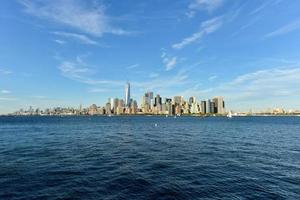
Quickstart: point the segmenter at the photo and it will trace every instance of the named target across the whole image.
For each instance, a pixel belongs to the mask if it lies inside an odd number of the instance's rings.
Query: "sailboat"
[[[227,118],[232,118],[232,114],[230,110],[227,115]]]

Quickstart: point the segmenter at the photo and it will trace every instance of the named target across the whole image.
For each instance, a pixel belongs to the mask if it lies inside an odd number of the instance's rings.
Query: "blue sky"
[[[6,113],[31,106],[43,108],[57,106],[65,106],[78,107],[81,102],[85,107],[93,103],[103,106],[109,97],[124,98],[124,86],[127,79],[131,83],[133,98],[140,101],[142,94],[148,90],[158,93],[165,97],[183,95],[186,99],[190,96],[195,96],[199,99],[206,99],[220,94],[225,98],[227,109],[243,111],[282,107],[286,109],[300,109],[300,83],[300,1],[296,0],[153,0],[129,0],[125,1],[113,0],[13,0],[0,3],[0,113]]]

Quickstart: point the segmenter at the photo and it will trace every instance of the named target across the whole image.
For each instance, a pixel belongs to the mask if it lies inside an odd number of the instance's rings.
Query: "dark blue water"
[[[230,119],[213,117],[209,118],[183,117],[178,118],[152,117],[135,117],[0,117],[0,199],[300,199],[300,117],[243,117]]]

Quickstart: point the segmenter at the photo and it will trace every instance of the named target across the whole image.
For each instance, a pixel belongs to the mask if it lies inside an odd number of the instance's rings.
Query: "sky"
[[[124,98],[124,89],[126,81],[131,82],[131,94],[139,103],[144,92],[151,91],[164,97],[172,97],[180,94],[186,99],[194,95],[199,101],[218,96],[224,96],[227,110],[246,111],[265,110],[269,108],[282,107],[286,109],[300,109],[300,1],[295,0],[145,0],[12,0],[0,2],[0,115],[31,106],[38,108],[49,108],[58,106],[71,107],[88,106],[92,104],[104,105],[109,97]]]

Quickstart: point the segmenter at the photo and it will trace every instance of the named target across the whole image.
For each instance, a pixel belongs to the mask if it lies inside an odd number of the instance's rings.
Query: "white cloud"
[[[252,72],[238,76],[230,81],[223,83],[216,87],[213,87],[202,90],[199,88],[193,88],[182,93],[184,95],[193,95],[207,98],[218,95],[223,96],[227,102],[231,105],[231,109],[236,108],[246,110],[252,108],[257,108],[262,109],[274,106],[296,106],[295,99],[300,98],[300,88],[295,86],[300,85],[300,67],[285,67],[283,68],[274,68]]]
[[[10,94],[12,92],[8,90],[1,90],[0,93],[5,94]]]
[[[171,56],[167,55],[167,53],[163,50],[162,54],[161,55],[162,61],[165,66],[166,71],[170,71],[171,70],[176,66],[177,62],[177,57],[175,56]]]
[[[273,37],[289,33],[290,32],[294,31],[298,29],[300,29],[300,19],[298,19],[294,21],[289,23],[288,24],[283,26],[276,30],[265,35],[266,38]]]
[[[46,100],[50,99],[46,96],[40,95],[35,95],[31,96],[31,98],[43,100],[45,100],[48,99]]]
[[[94,40],[91,39],[85,35],[81,34],[74,33],[60,32],[53,32],[53,34],[63,37],[73,39],[78,41],[83,44],[93,45],[97,45],[98,43]]]
[[[168,92],[170,92],[170,89],[175,87],[182,86],[186,84],[188,79],[188,75],[187,75],[186,71],[181,70],[174,75],[166,76],[162,76],[154,78],[153,78],[149,81],[145,81],[139,82],[133,81],[132,84],[135,87],[142,89],[143,91],[147,91],[148,90],[150,91],[157,90],[155,91],[160,90],[160,91],[164,90]]]
[[[199,40],[205,36],[210,34],[214,32],[222,26],[223,22],[221,17],[216,17],[209,20],[202,22],[200,31],[199,31],[188,37],[183,39],[181,42],[174,44],[171,46],[175,49],[180,49],[190,44]]]
[[[209,81],[211,81],[215,80],[218,76],[214,75],[209,77]]]
[[[104,6],[100,5],[93,4],[88,6],[86,2],[75,0],[39,0],[35,1],[25,0],[18,0],[24,7],[25,12],[34,16],[71,27],[89,34],[96,36],[101,36],[105,33],[109,33],[119,35],[129,34],[130,33],[120,28],[113,27],[111,24],[111,18],[105,14],[105,10]]]
[[[101,93],[107,92],[111,91],[105,88],[91,88],[93,89],[89,89],[88,92],[91,93]]]
[[[138,65],[140,64],[135,64],[131,65],[125,68],[130,69],[134,69],[140,66]]]
[[[194,10],[205,10],[209,12],[211,12],[215,10],[220,7],[223,3],[223,0],[195,0],[189,5],[189,9]]]
[[[157,73],[150,73],[149,76],[149,78],[155,78],[159,76],[159,74]]]
[[[94,72],[84,63],[80,57],[77,57],[77,59],[73,61],[63,61],[58,67],[62,75],[72,80],[86,84],[91,85],[102,85],[119,86],[124,84],[124,82],[111,80],[102,80],[91,78],[92,73]]]
[[[0,74],[7,75],[13,74],[12,73],[12,71],[8,70],[0,69]]]
[[[0,97],[0,101],[14,101],[18,99],[11,97]]]
[[[54,41],[59,44],[62,45],[66,43],[65,41],[57,39],[54,40]]]

